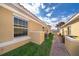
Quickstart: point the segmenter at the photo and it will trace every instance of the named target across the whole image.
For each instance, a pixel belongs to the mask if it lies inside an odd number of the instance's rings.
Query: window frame
[[[28,21],[19,17],[15,16],[13,17],[14,23],[13,27],[14,25],[14,37],[25,36],[29,35],[28,34]],[[16,29],[17,30],[24,30],[22,31],[23,33],[20,32],[19,34],[15,34]],[[15,22],[15,18],[19,19],[18,20],[18,22]],[[26,25],[24,24],[23,23],[24,22],[26,22]],[[18,24],[17,25],[17,23],[18,23]],[[25,28],[25,26],[26,26],[26,27]],[[21,22],[22,22],[22,23],[21,23]]]

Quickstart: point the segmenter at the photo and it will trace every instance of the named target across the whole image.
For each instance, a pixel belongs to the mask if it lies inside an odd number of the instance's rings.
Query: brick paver
[[[51,56],[69,56],[68,52],[65,47],[63,43],[61,43],[61,37],[55,36],[53,41],[51,50],[50,55]]]

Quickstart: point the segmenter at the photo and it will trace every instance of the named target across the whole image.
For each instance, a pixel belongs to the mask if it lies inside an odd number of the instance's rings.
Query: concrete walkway
[[[61,43],[61,38],[62,37],[54,36],[54,40],[53,41],[51,50],[50,55],[51,56],[69,56],[68,52],[65,47],[63,43]]]

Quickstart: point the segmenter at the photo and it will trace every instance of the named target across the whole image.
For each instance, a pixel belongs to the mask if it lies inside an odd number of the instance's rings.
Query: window
[[[27,35],[28,29],[27,30],[28,26],[28,22],[26,20],[16,17],[14,17],[14,37]]]
[[[19,24],[19,19],[15,17],[14,18],[14,24],[15,26]]]

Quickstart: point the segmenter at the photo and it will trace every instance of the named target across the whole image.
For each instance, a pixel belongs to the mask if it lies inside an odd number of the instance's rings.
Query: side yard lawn
[[[49,56],[52,43],[53,38],[53,34],[49,34],[49,35],[46,39],[45,37],[45,41],[40,45],[38,45],[36,44],[31,42],[27,44],[25,44],[25,45],[13,50],[2,55],[3,56]]]

